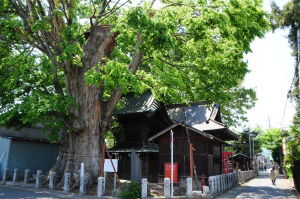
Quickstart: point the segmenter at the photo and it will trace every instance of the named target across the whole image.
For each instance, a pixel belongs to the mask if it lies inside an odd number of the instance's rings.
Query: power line
[[[288,100],[290,96],[290,95],[294,82],[295,79],[297,74],[296,71],[295,72],[291,85],[289,90],[287,94],[287,97],[285,106],[281,122],[280,127],[281,128],[282,128],[282,124],[284,119],[285,114],[288,101]]]

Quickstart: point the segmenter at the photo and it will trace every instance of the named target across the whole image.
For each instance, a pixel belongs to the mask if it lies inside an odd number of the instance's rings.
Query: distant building
[[[23,128],[19,131],[13,130],[14,129],[8,130],[4,127],[0,127],[0,180],[2,180],[5,168],[10,168],[9,176],[13,175],[13,169],[19,169],[20,175],[24,175],[25,169],[30,169],[32,173],[36,173],[37,170],[42,170],[44,173],[50,170],[50,169],[55,163],[57,159],[59,150],[59,144],[51,144],[48,139],[48,133],[42,134],[41,132],[43,127],[39,126],[37,127],[27,128]]]
[[[232,158],[234,162],[234,168],[235,170],[239,170],[239,169],[243,171],[250,170],[250,166],[251,164],[252,158],[244,154],[239,153],[239,154],[234,155]]]

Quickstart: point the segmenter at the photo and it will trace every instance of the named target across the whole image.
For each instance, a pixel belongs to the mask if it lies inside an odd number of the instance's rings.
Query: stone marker
[[[64,188],[63,188],[65,193],[68,193],[70,190],[70,180],[71,174],[69,173],[65,173],[64,178]]]
[[[15,184],[18,180],[19,169],[14,169],[13,181]]]
[[[7,181],[9,170],[7,167],[4,171],[2,183],[5,184],[6,180]]]
[[[42,170],[37,170],[36,179],[36,189],[39,189],[41,185],[41,180]]]
[[[103,186],[104,178],[103,177],[99,177],[98,180],[97,192],[97,196],[100,197],[103,195],[104,189],[103,191]]]
[[[28,180],[30,176],[30,170],[28,169],[25,170],[24,179],[24,184],[26,185],[28,182]]]
[[[54,180],[55,182],[55,178],[56,172],[50,172],[49,187],[49,189],[54,189],[55,184]]]
[[[170,198],[170,178],[165,178],[164,181],[164,194],[165,198]]]
[[[131,160],[131,179],[132,181],[141,182],[142,171],[141,170],[142,161],[141,159],[136,152],[132,152],[130,156]]]
[[[186,178],[187,187],[186,188],[186,193],[188,198],[192,198],[192,178],[188,177],[189,178]]]
[[[142,199],[146,199],[147,197],[147,178],[142,178],[142,192],[141,197]]]
[[[87,186],[85,186],[86,182],[85,184],[84,168],[84,163],[81,163],[80,176],[80,186],[79,195],[82,196],[86,193],[85,187]]]

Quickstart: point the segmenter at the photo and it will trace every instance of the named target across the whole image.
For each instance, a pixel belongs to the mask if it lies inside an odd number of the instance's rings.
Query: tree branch
[[[53,81],[55,90],[55,92],[59,94],[64,95],[64,93],[58,77],[57,74],[57,68],[53,68],[52,71],[52,73],[54,77]],[[61,65],[59,63],[54,60],[51,61],[53,65],[57,66]]]
[[[41,0],[37,0],[38,5],[41,11],[40,11],[42,16],[44,17],[45,15],[45,11],[40,1]]]
[[[127,3],[130,1],[128,0],[122,4],[120,5],[122,6],[120,6],[116,8],[115,9],[116,5],[121,1],[119,0],[118,0],[117,4],[116,2],[113,8],[112,7],[111,11],[108,12],[101,15],[102,16],[97,16],[97,19],[101,17],[105,17],[103,18],[99,21],[98,19],[98,23],[94,24],[96,25],[100,22],[107,18],[108,17],[113,13],[115,12],[122,7]]]
[[[143,52],[140,52],[138,48],[140,47],[138,46],[142,43],[142,39],[141,32],[139,29],[139,32],[137,34],[137,41],[135,47],[135,52],[131,62],[128,67],[128,68],[132,74],[136,74],[135,73],[138,67],[141,62],[142,56],[143,56]]]
[[[105,123],[109,121],[113,111],[115,108],[122,95],[121,88],[118,86],[119,87],[115,88],[111,95],[109,99],[106,103],[104,103],[106,112],[104,110],[105,114],[103,118]],[[135,73],[137,70],[139,65],[140,65],[143,54],[143,52],[140,52],[138,48],[142,41],[141,31],[140,30],[137,34],[137,41],[135,47],[135,52],[131,62],[128,67],[128,68],[132,74],[136,74]],[[104,125],[105,127],[105,124],[101,124]]]
[[[67,20],[68,22],[69,20],[69,19],[67,15],[65,6],[63,2],[61,1],[63,0],[60,0],[61,4],[63,8],[63,12]]]

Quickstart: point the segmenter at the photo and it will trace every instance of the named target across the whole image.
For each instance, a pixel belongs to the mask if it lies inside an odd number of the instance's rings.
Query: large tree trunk
[[[116,35],[110,33],[110,27],[106,26],[95,26],[91,31],[90,35],[84,47],[84,56],[82,59],[83,66],[81,67],[65,64],[66,84],[67,93],[75,99],[78,105],[77,107],[70,107],[70,111],[74,112],[75,118],[70,122],[70,126],[65,128],[62,135],[58,161],[54,166],[52,170],[57,172],[58,180],[61,180],[64,173],[68,172],[73,175],[77,173],[80,168],[81,163],[85,163],[85,172],[88,178],[89,184],[95,183],[100,174],[101,165],[102,149],[104,138],[104,134],[107,130],[110,122],[113,108],[122,95],[120,91],[114,93],[113,99],[108,102],[103,102],[101,96],[101,86],[97,87],[95,85],[91,86],[86,85],[85,72],[97,63],[101,62],[103,57],[108,57],[116,43],[114,39]],[[73,132],[67,133],[67,129],[71,128]]]

